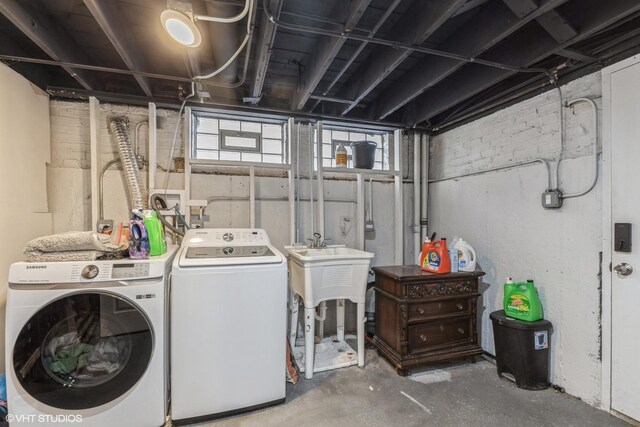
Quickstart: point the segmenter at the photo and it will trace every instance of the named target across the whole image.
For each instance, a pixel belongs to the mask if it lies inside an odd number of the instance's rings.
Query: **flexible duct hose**
[[[143,185],[138,163],[137,158],[134,153],[129,137],[128,121],[126,117],[113,117],[108,120],[109,129],[114,139],[121,160],[123,173],[127,185],[127,189],[129,206],[131,210],[148,209],[147,196],[147,192]]]

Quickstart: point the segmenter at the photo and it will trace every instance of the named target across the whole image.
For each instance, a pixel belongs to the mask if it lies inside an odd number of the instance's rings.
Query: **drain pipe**
[[[309,181],[310,203],[310,219],[311,237],[315,232],[314,204],[313,180],[314,178],[314,172],[313,168],[314,164],[313,160],[314,160],[312,133],[312,126],[310,122],[308,125],[308,138],[309,160]],[[317,153],[320,155],[322,153]]]
[[[421,238],[420,233],[420,210],[421,205],[420,202],[421,191],[420,178],[420,168],[421,164],[420,157],[420,152],[421,132],[414,130],[413,135],[414,139],[413,172],[413,184],[414,193],[413,191],[414,204],[413,225],[412,230],[414,238],[413,246],[415,255],[417,265],[419,263]]]
[[[426,133],[422,133],[421,170],[421,207],[420,226],[421,232],[420,237],[422,243],[426,238],[427,234],[428,216],[428,170],[429,166],[428,161],[429,156],[430,136]]]

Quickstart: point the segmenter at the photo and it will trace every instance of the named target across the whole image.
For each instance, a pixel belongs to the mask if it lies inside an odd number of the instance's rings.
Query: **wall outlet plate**
[[[546,209],[553,209],[562,207],[562,193],[558,190],[545,191],[547,192],[542,193],[542,206]]]

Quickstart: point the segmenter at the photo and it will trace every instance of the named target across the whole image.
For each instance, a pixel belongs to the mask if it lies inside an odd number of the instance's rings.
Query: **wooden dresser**
[[[478,344],[477,325],[477,316],[478,281],[485,274],[480,271],[443,274],[424,273],[417,265],[400,266],[374,267],[375,276],[375,309],[376,316],[374,341],[379,353],[392,364],[400,375],[408,375],[409,369],[425,364],[463,358],[473,359],[484,352]]]

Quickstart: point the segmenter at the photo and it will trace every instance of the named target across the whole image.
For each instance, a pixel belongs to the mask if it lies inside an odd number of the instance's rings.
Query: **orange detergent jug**
[[[420,261],[420,268],[424,271],[441,274],[447,273],[451,273],[451,262],[446,243],[446,238],[439,241],[424,241]]]

